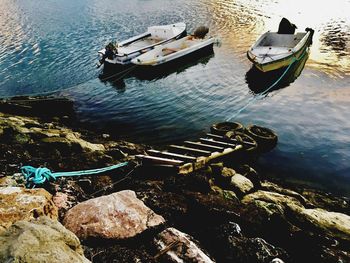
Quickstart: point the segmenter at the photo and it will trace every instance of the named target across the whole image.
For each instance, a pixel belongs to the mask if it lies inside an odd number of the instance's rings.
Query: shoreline
[[[22,210],[17,198],[11,199],[13,204],[0,203],[0,209],[16,208],[11,210],[11,215],[4,213],[0,218],[0,244],[9,246],[10,232],[13,226],[23,221],[41,225],[49,225],[40,221],[41,215],[48,216],[55,222],[62,223],[80,238],[82,246],[78,252],[80,260],[75,262],[110,262],[114,260],[118,262],[177,262],[175,255],[185,261],[190,260],[208,262],[337,262],[350,260],[350,210],[349,199],[315,189],[281,182],[257,173],[253,168],[244,164],[222,163],[211,164],[206,168],[187,176],[180,176],[163,169],[155,170],[136,166],[135,154],[144,153],[150,146],[115,140],[109,135],[77,127],[74,118],[73,104],[68,100],[54,100],[35,103],[26,98],[17,106],[11,100],[0,104],[0,139],[1,149],[0,194],[6,197],[14,195],[17,190],[28,192],[35,190],[24,190],[23,181],[18,173],[21,166],[27,164],[35,166],[45,165],[53,171],[72,171],[102,167],[126,161],[130,163],[130,167],[100,175],[69,178],[61,178],[41,186],[51,209],[40,209],[36,203],[29,211]],[[117,193],[121,201],[134,196],[156,214],[152,218],[158,222],[151,227],[147,218],[146,227],[132,236],[125,237],[121,234],[108,236],[105,228],[91,230],[83,235],[70,224],[70,216],[74,208],[86,202]],[[7,259],[14,256],[0,250],[0,259]],[[160,242],[163,232],[170,240]],[[73,221],[79,220],[79,211],[73,216]],[[128,233],[137,227],[133,221]],[[95,219],[94,224],[99,224],[103,218]],[[38,216],[33,212],[34,208],[41,211]],[[139,202],[134,200],[125,209]],[[181,254],[183,250],[197,252]],[[191,236],[179,234],[178,230]],[[88,229],[90,222],[85,222]],[[184,245],[179,248],[178,242]]]

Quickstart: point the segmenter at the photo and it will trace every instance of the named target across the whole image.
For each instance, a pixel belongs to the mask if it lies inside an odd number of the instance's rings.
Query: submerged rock
[[[11,226],[15,222],[21,220],[29,220],[44,215],[51,217],[49,218],[57,219],[58,215],[57,209],[53,203],[51,194],[45,190],[41,188],[33,189],[27,189],[20,187],[0,187],[0,231],[5,229]]]
[[[130,190],[125,190],[113,194],[88,200],[77,205],[72,208],[67,212],[63,221],[65,226],[80,238],[85,239],[89,237],[96,237],[120,239],[124,239],[133,237],[147,229],[157,226],[165,222],[163,217],[155,213],[140,200],[136,196],[135,192]]]
[[[83,251],[78,238],[71,232],[65,228],[58,222],[45,217],[41,217],[39,218],[28,221],[18,221],[8,229],[4,233],[0,234],[0,262],[12,262],[31,263],[40,262],[61,263],[65,262],[84,263],[91,262],[83,256]]]
[[[215,262],[199,248],[195,243],[192,237],[174,228],[167,228],[159,234],[154,241],[157,248],[159,252],[156,256],[156,258],[166,258],[166,262],[182,263],[185,262],[211,263]]]

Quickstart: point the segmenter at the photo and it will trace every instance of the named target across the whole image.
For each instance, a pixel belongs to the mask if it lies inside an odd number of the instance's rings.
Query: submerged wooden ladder
[[[201,138],[197,141],[185,141],[180,145],[169,145],[165,151],[152,150],[148,150],[146,155],[137,155],[136,157],[141,160],[143,165],[154,166],[161,166],[175,168],[179,174],[187,174],[204,167],[211,162],[222,157],[227,156],[239,150],[243,150],[247,146],[248,146],[252,143],[244,141],[239,141],[235,139],[230,139],[226,137],[214,134],[208,133],[205,137]]]

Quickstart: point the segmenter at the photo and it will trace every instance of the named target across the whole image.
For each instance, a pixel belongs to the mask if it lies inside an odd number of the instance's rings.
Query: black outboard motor
[[[282,18],[282,20],[280,22],[278,30],[278,34],[294,34],[297,27],[293,24],[287,19],[286,18]]]
[[[209,31],[209,28],[204,26],[202,26],[198,27],[194,32],[193,35],[194,37],[199,39],[203,39]]]

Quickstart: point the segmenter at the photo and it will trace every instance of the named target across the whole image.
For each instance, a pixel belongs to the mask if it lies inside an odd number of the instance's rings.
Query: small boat
[[[307,27],[304,32],[293,33],[296,27],[292,24],[294,30],[287,30],[287,34],[281,30],[281,25],[284,20],[282,19],[278,32],[267,32],[260,37],[247,52],[247,57],[254,65],[258,69],[263,72],[273,71],[288,66],[295,61],[295,59],[299,60],[301,56],[303,56],[305,51],[312,42],[313,30]]]
[[[152,50],[138,57],[131,60],[133,64],[145,66],[154,66],[159,65],[182,58],[189,55],[207,48],[212,48],[214,43],[216,39],[212,37],[205,38],[204,37],[198,37],[195,35],[190,35],[166,44],[157,46]]]
[[[163,44],[167,42],[171,41],[180,37],[185,33],[186,27],[185,23],[180,22],[175,24],[155,26],[148,27],[147,31],[144,33],[133,37],[118,43],[110,43],[103,49],[97,52],[101,55],[100,65],[104,64],[110,64],[114,65],[118,64],[123,65],[130,64],[130,60],[152,49],[157,45]]]

